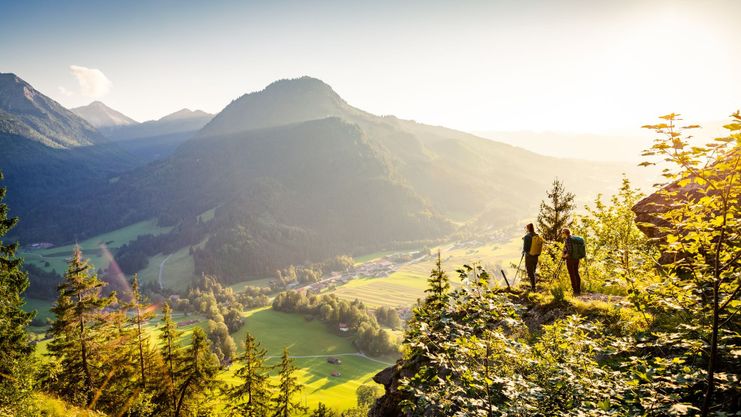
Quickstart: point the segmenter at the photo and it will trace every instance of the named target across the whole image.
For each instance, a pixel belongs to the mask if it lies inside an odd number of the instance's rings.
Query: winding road
[[[158,283],[161,290],[162,289],[164,288],[162,276],[163,276],[163,270],[166,262],[172,255],[173,254],[169,254],[161,263],[159,267]]]

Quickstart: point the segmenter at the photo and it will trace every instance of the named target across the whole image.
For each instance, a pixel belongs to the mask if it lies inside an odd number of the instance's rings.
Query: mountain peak
[[[208,124],[201,131],[200,136],[209,136],[283,125],[334,116],[341,117],[357,111],[350,106],[327,84],[316,78],[304,76],[299,78],[278,80],[272,83],[262,90],[244,95],[233,101]]]
[[[119,112],[109,107],[102,102],[96,100],[87,105],[71,109],[71,111],[84,119],[93,126],[97,128],[107,128],[137,124],[138,122]]]
[[[160,121],[170,121],[187,119],[198,118],[206,118],[212,115],[201,110],[191,110],[187,108],[184,108],[175,112],[162,117],[163,118],[157,119]]]
[[[320,79],[308,76],[302,76],[298,78],[286,79],[281,79],[273,82],[266,87],[263,91],[280,91],[295,92],[298,90],[311,90],[318,93],[323,93],[339,97],[332,87]]]
[[[6,123],[0,129],[0,134],[7,134],[21,136],[51,147],[62,148],[94,144],[104,139],[91,125],[55,101],[35,89],[28,83],[13,73],[0,73],[0,110]]]

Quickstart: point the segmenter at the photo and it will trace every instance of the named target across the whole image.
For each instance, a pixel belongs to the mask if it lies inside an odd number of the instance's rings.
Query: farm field
[[[388,365],[359,356],[346,355],[356,353],[357,349],[352,345],[350,337],[340,336],[334,333],[323,323],[317,320],[308,321],[301,315],[274,311],[270,307],[248,311],[245,315],[245,325],[232,335],[241,353],[245,334],[248,331],[258,340],[272,358],[268,364],[277,364],[284,346],[288,347],[290,356],[341,355],[342,365],[329,364],[326,357],[295,358],[296,364],[299,369],[298,375],[300,382],[306,385],[302,398],[309,407],[315,407],[320,400],[331,408],[342,409],[353,407],[356,401],[355,390],[364,383],[373,383],[371,377]],[[223,378],[228,381],[233,381],[232,373],[237,367],[233,367]],[[330,376],[334,370],[342,374],[338,377]]]
[[[194,275],[195,267],[193,258],[189,253],[189,247],[184,247],[177,251],[167,255],[161,253],[149,258],[149,262],[147,267],[139,272],[140,282],[147,283],[158,283],[158,279],[160,271],[160,265],[165,261],[162,271],[162,283],[164,287],[173,289],[179,291],[185,291],[191,283]]]
[[[349,337],[340,336],[329,330],[325,324],[317,320],[307,321],[302,315],[275,311],[268,306],[245,313],[245,325],[232,335],[241,350],[245,334],[248,330],[267,350],[269,356],[280,356],[284,347],[288,347],[290,355],[295,356],[348,353],[354,353],[358,350],[353,346]]]
[[[167,232],[170,228],[157,226],[155,219],[135,223],[126,227],[87,239],[79,243],[84,256],[89,259],[96,269],[107,267],[110,259],[103,247],[111,252],[125,244],[135,239],[140,235],[151,234],[156,235]],[[49,271],[53,270],[62,275],[66,269],[66,260],[71,255],[74,244],[45,249],[31,250],[24,248],[19,252],[19,256],[23,257],[26,262]]]
[[[401,306],[412,306],[418,298],[423,298],[426,282],[431,270],[435,267],[436,258],[432,256],[418,262],[402,266],[395,272],[387,277],[354,279],[346,284],[337,288],[333,293],[345,299],[360,299],[370,308],[376,308],[380,306],[396,307]],[[510,282],[514,276],[515,270],[510,264],[519,262],[521,241],[518,236],[503,244],[487,244],[475,247],[454,248],[452,244],[440,246],[443,268],[447,273],[453,285],[460,283],[455,270],[466,264],[478,263],[497,278],[497,285],[504,285],[499,269],[504,269]],[[438,248],[432,249],[435,253]]]

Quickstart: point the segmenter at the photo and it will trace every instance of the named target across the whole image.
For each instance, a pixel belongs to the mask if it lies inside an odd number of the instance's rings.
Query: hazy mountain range
[[[464,222],[499,227],[531,216],[555,176],[563,179],[569,189],[584,197],[616,187],[627,165],[561,159],[543,156],[523,149],[454,130],[399,119],[392,116],[379,117],[350,106],[326,84],[316,78],[303,78],[277,81],[261,91],[240,96],[215,116],[184,110],[154,122],[117,124],[130,118],[101,105],[90,106],[81,114],[96,124],[107,120],[107,137],[80,118],[26,85],[28,90],[58,111],[42,116],[54,121],[64,115],[70,124],[84,129],[79,142],[100,155],[86,156],[76,148],[65,150],[64,158],[94,158],[107,164],[116,156],[122,162],[97,172],[95,179],[81,175],[69,180],[61,163],[53,190],[43,190],[42,181],[23,182],[38,176],[32,163],[15,165],[7,172],[12,200],[21,202],[15,212],[25,218],[17,233],[24,240],[60,243],[81,239],[154,217],[162,224],[176,226],[168,235],[127,247],[130,256],[148,256],[200,243],[194,253],[197,269],[234,280],[244,275],[267,274],[290,263],[319,260],[342,253],[376,249],[407,241],[422,241],[444,237]],[[19,126],[12,135],[4,130],[5,140],[21,143],[37,140]],[[25,155],[28,161],[47,161],[48,153],[35,149]],[[213,220],[200,222],[200,214],[215,209]],[[13,115],[17,107],[3,106],[2,110]],[[26,120],[15,116],[15,125],[24,126]]]

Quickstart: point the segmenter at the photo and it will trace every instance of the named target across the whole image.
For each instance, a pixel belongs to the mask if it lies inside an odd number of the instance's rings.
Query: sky
[[[741,1],[626,0],[388,1],[272,1],[268,2],[204,1],[47,1],[0,1],[0,72],[13,72],[68,108],[99,100],[139,121],[155,119],[185,107],[215,113],[243,94],[260,90],[274,80],[309,75],[326,81],[351,105],[379,115],[391,114],[407,119],[469,131],[625,132],[655,121],[656,116],[676,111],[692,121],[721,120],[741,106]]]

